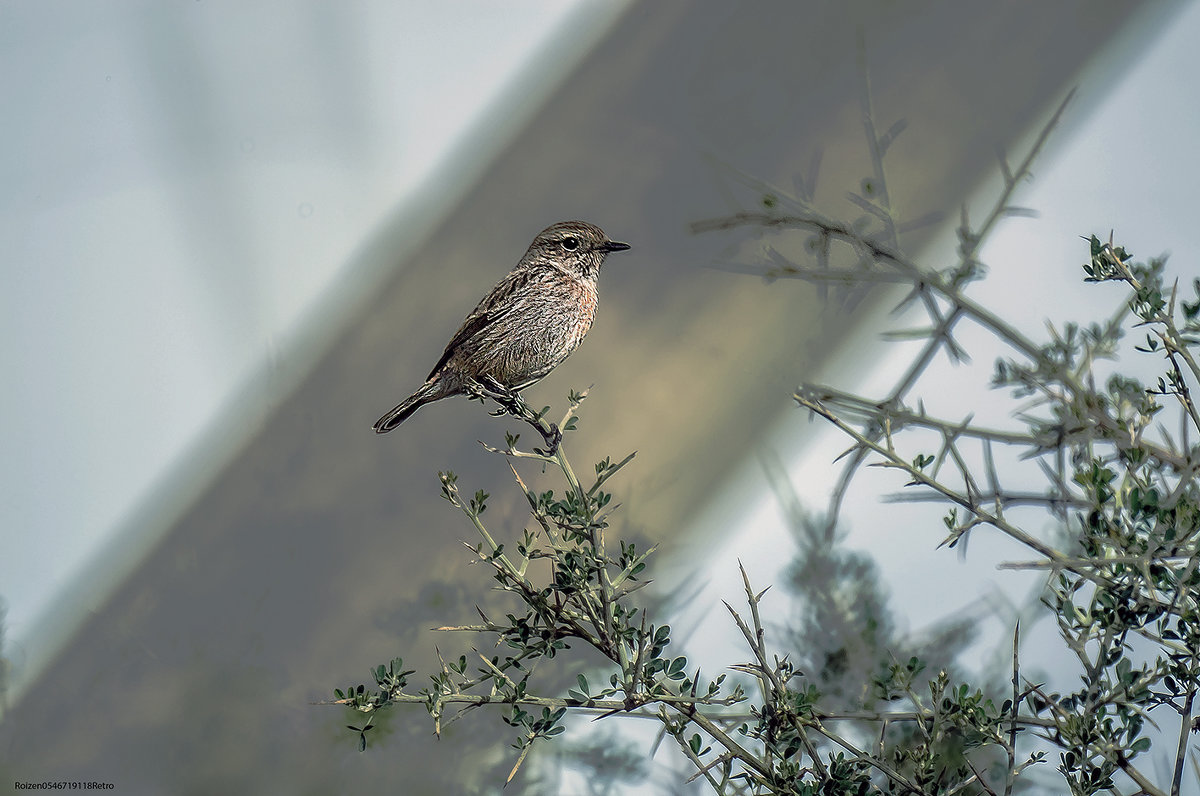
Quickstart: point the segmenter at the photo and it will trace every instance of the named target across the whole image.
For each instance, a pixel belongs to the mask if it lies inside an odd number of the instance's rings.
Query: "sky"
[[[347,286],[344,270],[376,228],[398,213],[409,220],[413,248],[560,78],[617,17],[624,3],[523,0],[493,11],[480,2],[363,3],[356,14],[329,14],[281,1],[255,4],[231,15],[222,3],[164,4],[126,1],[95,5],[5,4],[0,11],[0,104],[21,110],[0,132],[0,241],[6,309],[0,316],[0,362],[10,387],[3,392],[0,585],[8,644],[21,648],[65,587],[138,516],[139,507],[214,433],[229,440],[198,467],[195,490],[292,386],[321,347],[310,339],[333,336],[341,306],[372,287],[370,278]],[[1198,272],[1186,257],[1200,157],[1193,144],[1200,117],[1195,96],[1192,44],[1200,35],[1200,6],[1193,5],[1124,75],[1083,76],[1073,118],[1039,164],[1020,201],[1042,215],[1005,223],[983,252],[992,274],[974,293],[1036,332],[1045,316],[1114,300],[1079,282],[1083,235],[1113,229],[1137,255],[1175,251],[1171,267],[1184,276]],[[975,558],[933,551],[939,512],[928,512],[930,537],[877,533],[896,521],[897,509],[870,499],[857,500],[845,516],[849,545],[876,554],[889,588],[916,631],[945,615],[945,593],[1025,595],[1028,580],[1011,584]],[[703,523],[720,526],[728,541],[703,567],[712,579],[696,610],[713,618],[720,599],[739,598],[738,557],[758,583],[774,582],[793,545],[758,459],[751,459],[714,500]],[[817,434],[798,410],[783,420],[775,437],[798,492],[813,507],[823,506],[836,472],[829,464],[845,442],[831,431]],[[847,347],[844,367],[820,378],[866,392],[882,390],[905,361],[873,354],[876,344],[866,333]],[[727,659],[738,638],[718,620],[695,639],[693,650]],[[941,556],[939,579],[907,577],[932,556]],[[939,364],[928,378],[966,385],[962,372]],[[875,475],[859,484],[867,496],[889,486]],[[981,342],[974,360],[989,372],[991,356]],[[1030,300],[1034,278],[1054,301]],[[978,390],[962,396],[971,406],[989,400]],[[922,256],[943,257],[953,244],[944,242]],[[986,185],[971,202],[983,208],[989,199]]]
[[[1194,5],[1111,85],[1103,65],[1080,78],[1078,99],[1067,110],[1068,117],[1034,168],[1032,180],[1018,192],[1016,204],[1036,210],[1038,217],[1004,220],[983,248],[981,258],[990,270],[986,280],[971,287],[969,294],[1037,339],[1046,340],[1046,323],[1108,316],[1119,304],[1121,293],[1114,285],[1085,285],[1081,266],[1087,259],[1087,243],[1080,237],[1095,234],[1106,239],[1109,232],[1140,260],[1168,253],[1168,275],[1178,275],[1185,286],[1200,272],[1189,246],[1200,160],[1194,141],[1200,126],[1200,105],[1178,99],[1195,94],[1192,43],[1200,31],[1200,6]],[[912,608],[915,623],[939,617],[946,590],[980,588],[979,573],[946,557],[945,581],[904,577],[914,562],[909,552],[927,547],[907,535],[885,536],[870,531],[893,523],[897,506],[870,500],[853,502],[845,515],[852,545],[871,550],[880,560],[899,604]],[[1012,405],[1006,395],[986,388],[998,350],[985,336],[964,328],[974,362],[959,368],[940,358],[925,375],[923,398],[930,409],[952,417],[1006,413]],[[790,473],[800,495],[810,507],[823,507],[839,471],[828,465],[848,444],[830,428],[814,433],[799,410],[778,430],[779,450],[791,454]],[[873,334],[879,330],[867,330],[848,345],[843,367],[819,380],[869,395],[884,395],[910,361],[901,348],[889,348]],[[731,538],[728,549],[764,551],[752,564],[764,583],[774,580],[776,555],[768,553],[791,543],[757,461],[748,464],[749,477],[759,481],[762,497]],[[944,265],[953,257],[954,240],[947,231],[920,259]],[[996,196],[995,182],[981,187],[968,201],[974,218],[981,218]],[[871,488],[887,491],[888,477],[871,475],[857,494],[868,497]],[[1014,162],[1024,155],[1038,129],[1009,152]],[[885,318],[882,329],[905,328],[904,319]],[[940,509],[924,512],[940,529]],[[805,433],[804,447],[788,443]]]
[[[125,0],[100,4],[4,4],[0,9],[0,104],[16,111],[0,133],[0,239],[5,298],[0,320],[0,364],[8,383],[0,398],[0,482],[0,589],[9,649],[26,647],[44,614],[101,550],[135,526],[149,526],[139,509],[181,470],[189,474],[165,512],[178,511],[300,376],[338,326],[340,309],[373,288],[383,273],[345,275],[371,231],[399,214],[408,233],[400,247],[415,247],[545,96],[618,17],[624,2],[527,0],[511,3],[364,3],[334,12],[335,6],[281,2],[165,4]],[[127,567],[155,540],[140,539]]]

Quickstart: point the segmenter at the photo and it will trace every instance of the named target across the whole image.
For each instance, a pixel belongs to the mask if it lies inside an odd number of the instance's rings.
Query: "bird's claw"
[[[470,380],[466,388],[473,394],[490,399],[499,404],[499,408],[490,411],[489,415],[496,417],[508,415],[521,419],[539,431],[546,445],[545,449],[535,448],[534,453],[549,458],[554,457],[558,450],[563,436],[556,424],[549,423],[549,430],[542,428],[540,422],[540,415],[535,415],[525,404],[519,393],[510,390],[489,377],[481,381]]]
[[[557,453],[561,443],[563,435],[557,425],[551,423],[549,432],[538,428],[547,446],[545,450],[535,447],[534,452],[542,456],[549,458],[554,457]]]

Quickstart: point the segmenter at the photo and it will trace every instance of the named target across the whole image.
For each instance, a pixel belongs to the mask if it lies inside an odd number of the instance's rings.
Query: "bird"
[[[631,249],[629,244],[611,240],[598,226],[582,221],[565,221],[551,225],[537,235],[515,267],[493,287],[461,324],[423,384],[409,397],[381,417],[372,428],[378,434],[390,432],[426,404],[452,396],[472,394],[493,398],[513,415],[520,391],[545,377],[577,348],[593,324],[597,305],[597,283],[600,269],[609,253]],[[540,428],[552,450],[556,450],[561,435],[552,424],[553,438]]]

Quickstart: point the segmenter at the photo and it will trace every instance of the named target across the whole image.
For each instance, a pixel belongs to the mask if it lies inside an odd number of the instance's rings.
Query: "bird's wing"
[[[511,272],[493,287],[461,325],[447,345],[443,353],[427,378],[432,378],[446,363],[455,351],[509,313],[514,305],[513,297],[524,289],[530,282],[530,272],[522,270]]]
[[[449,343],[427,378],[432,378],[446,363],[455,351],[461,347],[464,343],[476,336],[494,321],[495,316],[486,312],[473,312],[462,324]]]

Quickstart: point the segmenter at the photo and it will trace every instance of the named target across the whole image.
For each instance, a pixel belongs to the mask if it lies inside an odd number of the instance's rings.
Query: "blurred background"
[[[1186,249],[1199,165],[1192,43],[1200,36],[1200,5],[957,0],[723,3],[585,0],[325,3],[113,0],[103,3],[0,3],[0,100],[9,120],[0,131],[0,241],[3,251],[0,597],[3,601],[0,781],[100,780],[123,792],[496,793],[513,759],[499,717],[478,712],[435,742],[425,712],[393,713],[361,756],[342,709],[310,706],[397,654],[418,669],[469,643],[427,629],[470,620],[489,592],[460,543],[472,530],[440,497],[436,471],[453,468],[464,488],[489,490],[491,526],[519,535],[526,511],[504,462],[479,448],[515,426],[461,399],[428,406],[387,437],[370,433],[372,422],[417,387],[463,317],[547,224],[581,217],[634,246],[605,265],[597,323],[579,352],[526,396],[559,414],[569,389],[593,386],[568,449],[577,467],[639,451],[617,481],[619,534],[662,545],[658,596],[695,656],[732,664],[744,658],[717,607],[740,596],[739,557],[761,585],[794,578],[799,511],[825,508],[841,440],[803,417],[788,396],[802,379],[881,393],[906,364],[905,349],[878,343],[890,306],[882,295],[851,308],[824,301],[811,287],[732,273],[762,246],[752,235],[690,232],[692,222],[755,206],[765,189],[816,178],[815,204],[833,218],[858,215],[847,197],[871,171],[860,106],[866,70],[878,127],[908,121],[886,159],[890,199],[902,218],[946,217],[902,238],[904,249],[935,266],[954,255],[953,225],[964,202],[985,211],[997,185],[996,150],[1019,154],[1073,86],[1079,90],[1019,200],[1042,215],[1005,222],[983,253],[992,275],[974,293],[1039,335],[1044,317],[1081,316],[1118,298],[1080,285],[1081,236],[1110,230],[1139,257]],[[994,571],[995,556],[941,552],[937,508],[881,504],[878,495],[901,486],[880,475],[860,479],[841,542],[892,602],[899,636],[957,630],[972,667],[984,669],[1036,580]],[[593,725],[570,733],[583,755],[536,750],[516,792],[676,792],[682,771]],[[949,414],[984,405],[979,379],[940,362],[928,373]],[[625,742],[632,756],[592,778],[586,762]],[[983,600],[990,616],[970,636],[953,619]],[[972,353],[985,381],[993,354],[983,345]]]

